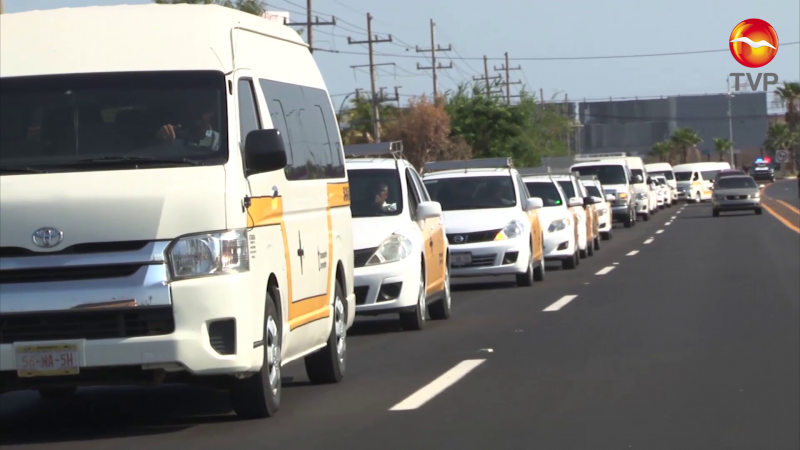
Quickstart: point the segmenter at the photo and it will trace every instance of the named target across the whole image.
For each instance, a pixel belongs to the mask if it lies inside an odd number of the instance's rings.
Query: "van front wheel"
[[[304,361],[307,375],[312,384],[328,384],[340,382],[344,378],[346,363],[347,306],[340,283],[336,281],[333,306],[333,320],[328,340],[326,346],[313,354],[306,356]]]

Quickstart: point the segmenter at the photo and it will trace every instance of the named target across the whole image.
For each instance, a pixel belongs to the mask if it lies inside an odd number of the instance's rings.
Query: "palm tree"
[[[775,94],[781,103],[786,109],[785,118],[789,128],[795,134],[800,132],[800,82],[788,82],[784,81],[784,86],[776,89]],[[790,154],[789,165],[793,173],[797,171],[796,158],[796,146],[799,144],[795,142],[792,146],[784,147]]]
[[[664,162],[665,158],[668,158],[670,153],[672,149],[672,143],[668,140],[664,140],[666,141],[661,141],[654,144],[650,152],[651,155],[659,158],[659,162]]]
[[[773,154],[778,150],[785,149],[791,149],[800,143],[800,133],[792,129],[785,123],[774,123],[769,126],[767,136],[764,147]]]
[[[733,143],[729,139],[725,138],[714,138],[714,142],[715,150],[719,156],[719,161],[723,161],[724,155],[729,152],[733,150]]]
[[[704,142],[695,131],[689,128],[678,128],[674,130],[670,140],[674,148],[680,150],[681,162],[685,164],[687,162],[689,149],[695,148],[697,144]]]

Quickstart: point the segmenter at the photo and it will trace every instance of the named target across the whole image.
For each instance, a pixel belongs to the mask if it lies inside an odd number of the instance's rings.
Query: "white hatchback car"
[[[656,175],[652,177],[654,181],[658,184],[659,194],[659,206],[661,209],[672,206],[672,194],[671,189],[668,184],[666,178],[662,175]]]
[[[544,238],[537,210],[542,207],[542,199],[529,198],[527,190],[519,174],[512,166],[510,158],[491,158],[462,161],[448,161],[427,163],[425,167],[424,182],[433,199],[441,203],[451,252],[452,277],[468,277],[493,275],[515,275],[519,286],[530,286],[535,281],[542,281],[545,275],[544,252]]]
[[[350,204],[353,220],[354,260],[354,287],[357,315],[376,315],[399,313],[401,325],[406,330],[422,330],[429,315],[432,320],[449,319],[451,310],[449,248],[445,236],[440,203],[431,200],[419,176],[411,164],[403,159],[399,143],[388,143],[345,146],[346,164],[350,186]]]
[[[538,211],[544,234],[544,252],[546,261],[561,261],[563,269],[574,269],[580,262],[578,242],[580,237],[578,217],[575,212],[568,207],[568,198],[559,184],[550,175],[534,175],[532,176],[523,176],[523,180],[528,190],[529,196],[533,198],[541,198],[543,202],[543,208]]]

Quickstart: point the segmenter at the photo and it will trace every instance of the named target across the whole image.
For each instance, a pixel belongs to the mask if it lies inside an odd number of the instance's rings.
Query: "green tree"
[[[373,134],[372,119],[372,107],[370,97],[365,94],[360,94],[349,101],[350,108],[345,110],[340,113],[338,118],[341,130],[343,141],[345,145],[366,143],[371,143],[375,141]],[[380,104],[379,110],[381,135],[385,134],[387,124],[396,119],[398,110],[395,106],[386,104]]]
[[[794,134],[800,133],[800,82],[784,82],[784,86],[780,87],[775,90],[775,94],[786,109],[785,118],[789,128]],[[792,146],[784,148],[790,152],[789,166],[792,172],[797,172],[797,159],[796,155],[798,143],[794,143]]]
[[[719,161],[723,161],[723,158],[727,153],[732,151],[733,147],[733,142],[726,138],[714,138],[714,143],[715,151],[719,156]]]
[[[788,150],[800,145],[800,132],[793,130],[785,123],[776,122],[770,125],[768,129],[767,138],[764,146],[773,156],[777,150],[785,149]],[[792,165],[788,166],[793,169],[797,169]],[[794,162],[794,160],[790,160],[790,164]]]
[[[668,140],[664,140],[666,141],[661,141],[654,144],[650,152],[651,155],[659,158],[659,162],[663,162],[668,159],[673,148],[673,144]]]
[[[696,145],[703,142],[697,133],[697,132],[689,128],[678,128],[674,130],[670,140],[673,144],[673,148],[680,151],[680,160],[683,164],[687,163],[689,150],[696,147]]]
[[[507,105],[503,99],[487,96],[484,84],[473,85],[463,84],[454,92],[450,93],[446,101],[446,110],[451,118],[451,137],[461,138],[472,150],[472,156],[477,158],[496,157],[512,157],[518,166],[539,166],[543,156],[558,156],[569,154],[567,138],[571,129],[571,124],[569,118],[557,111],[539,108],[533,97],[523,91],[517,104]]]

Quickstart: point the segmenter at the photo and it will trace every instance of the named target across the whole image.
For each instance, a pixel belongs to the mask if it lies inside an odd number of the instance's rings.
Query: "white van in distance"
[[[354,320],[353,251],[348,182],[338,127],[326,86],[305,42],[289,27],[228,8],[212,5],[143,5],[59,9],[0,15],[0,283],[0,391],[37,388],[43,396],[70,394],[77,387],[111,383],[204,382],[230,390],[233,409],[242,417],[268,417],[279,410],[281,395],[281,367],[304,357],[307,375],[314,384],[341,381],[346,369],[346,332]]]

